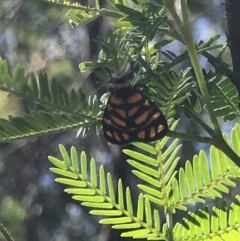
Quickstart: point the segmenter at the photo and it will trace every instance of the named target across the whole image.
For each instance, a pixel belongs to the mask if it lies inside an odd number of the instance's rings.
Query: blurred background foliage
[[[128,179],[130,171],[125,167],[119,147],[109,146],[103,137],[97,138],[95,132],[91,130],[85,138],[76,138],[76,131],[26,139],[13,142],[0,144],[0,220],[8,229],[17,241],[45,241],[52,240],[56,241],[99,240],[121,240],[116,231],[110,231],[108,227],[98,225],[98,218],[88,215],[88,210],[71,200],[69,196],[62,192],[62,187],[54,182],[54,177],[49,171],[49,163],[46,156],[56,154],[59,142],[66,146],[74,145],[79,151],[84,150],[100,164],[104,164],[106,169],[110,171],[116,179],[120,177],[130,186],[134,186],[134,181]],[[10,66],[14,67],[18,63],[24,66],[28,71],[38,71],[44,68],[50,78],[54,77],[66,87],[82,87],[88,96],[100,92],[101,86],[86,79],[88,73],[80,74],[79,69],[79,63],[95,58],[98,52],[98,47],[93,40],[100,36],[105,37],[111,27],[109,19],[98,18],[93,22],[84,26],[72,28],[66,19],[66,8],[49,4],[39,0],[0,0],[0,57],[7,60]],[[195,41],[204,40],[216,34],[221,34],[220,43],[225,43],[226,39],[224,32],[224,9],[219,0],[188,0],[192,19]],[[28,108],[27,103],[21,102],[16,97],[0,92],[0,117],[5,118],[9,115],[15,115]],[[182,148],[182,153],[185,159],[190,158],[202,145],[192,146],[192,153],[188,142],[186,153]],[[190,119],[183,128],[196,130],[196,125],[192,126]],[[177,52],[181,51],[181,45],[172,46]],[[99,2],[104,6],[108,2]],[[204,67],[207,67],[207,62],[203,62]]]

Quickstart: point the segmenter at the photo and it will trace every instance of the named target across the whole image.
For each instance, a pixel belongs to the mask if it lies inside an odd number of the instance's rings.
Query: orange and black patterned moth
[[[102,124],[103,128],[103,132],[106,138],[110,143],[114,144],[123,145],[136,141],[145,142],[149,142],[157,140],[165,136],[168,129],[168,125],[166,119],[162,113],[151,100],[140,91],[130,86],[128,82],[125,78],[121,78],[116,81],[116,87],[110,95],[103,115]]]

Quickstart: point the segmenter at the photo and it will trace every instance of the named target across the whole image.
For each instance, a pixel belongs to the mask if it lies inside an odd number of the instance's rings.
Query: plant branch
[[[221,130],[216,117],[211,103],[211,99],[208,91],[206,85],[204,77],[199,61],[193,38],[189,20],[186,0],[181,0],[182,19],[181,20],[177,13],[174,4],[174,0],[165,0],[165,4],[168,9],[174,20],[176,25],[178,26],[189,54],[191,62],[193,66],[196,76],[200,90],[205,101],[208,112],[215,131],[217,134],[217,136],[222,136]]]
[[[214,142],[213,138],[209,137],[205,137],[197,136],[187,135],[184,133],[177,132],[169,130],[167,133],[167,136],[181,139],[187,141],[194,141],[202,143],[214,144]]]
[[[223,138],[221,130],[213,109],[210,96],[207,88],[202,70],[199,61],[193,38],[188,15],[187,4],[187,0],[181,0],[182,22],[176,11],[173,0],[164,0],[172,3],[165,6],[170,7],[169,11],[172,15],[174,19],[176,24],[179,28],[188,51],[190,58],[192,64],[195,72],[199,87],[203,97],[212,123],[215,130],[211,130],[204,122],[202,122],[199,118],[194,115],[192,115],[199,124],[213,137],[208,140],[215,146],[219,149],[223,151],[237,166],[240,166],[240,158],[230,147]]]
[[[185,107],[184,107],[184,111],[185,111],[187,115],[191,116],[194,120],[195,121],[211,136],[213,137],[215,134],[214,130],[212,129],[203,121],[192,111],[189,108]]]
[[[77,2],[73,3],[72,3],[69,1],[64,1],[64,2],[57,0],[44,0],[42,1],[49,3],[47,4],[57,5],[73,9],[88,11],[96,12],[100,12],[100,9],[92,7],[84,6]]]
[[[222,136],[221,130],[216,117],[211,103],[211,99],[207,88],[202,70],[199,61],[197,53],[193,39],[192,32],[190,25],[188,14],[187,5],[186,0],[181,0],[181,6],[183,18],[183,23],[182,34],[186,47],[187,47],[190,58],[192,64],[195,72],[199,87],[202,94],[212,123],[214,127],[214,129],[217,134],[217,135]]]
[[[6,228],[1,222],[0,224],[0,231],[6,240],[7,241],[15,241],[12,236],[11,236],[9,232]]]
[[[173,232],[173,216],[171,208],[169,208],[169,201],[167,184],[165,180],[164,169],[164,165],[162,156],[161,143],[160,141],[157,141],[156,146],[157,156],[159,167],[159,172],[161,181],[161,189],[163,194],[164,204],[164,209],[166,217],[167,227],[167,236],[169,241],[174,241]]]
[[[98,3],[97,6],[95,8],[93,7],[84,6],[78,3],[72,3],[69,1],[59,2],[61,1],[47,0],[42,0],[50,4],[59,5],[63,7],[65,7],[78,10],[83,11],[90,13],[94,13],[99,15],[111,17],[116,18],[120,18],[125,16],[120,13],[112,10],[110,10],[103,8],[99,8],[99,7]]]
[[[187,141],[194,141],[202,143],[207,143],[213,145],[220,150],[225,153],[225,155],[229,157],[236,165],[240,167],[240,158],[227,143],[222,136],[220,139],[215,137],[208,137],[192,136],[186,135],[186,134],[168,130],[167,136],[181,139]]]
[[[174,241],[173,230],[173,216],[172,211],[169,207],[166,211],[165,216],[166,214],[166,221],[168,228],[167,232],[169,240],[170,241]]]

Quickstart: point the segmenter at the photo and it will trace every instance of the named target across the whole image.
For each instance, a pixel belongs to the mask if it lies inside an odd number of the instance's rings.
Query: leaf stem
[[[210,118],[214,128],[215,132],[220,136],[222,136],[221,130],[218,122],[212,107],[211,100],[205,81],[204,77],[199,61],[195,46],[193,39],[192,32],[190,27],[186,0],[181,0],[181,6],[183,18],[183,26],[182,33],[184,41],[189,53],[190,59],[194,69],[198,83],[201,92],[205,101],[207,110],[208,110]]]
[[[164,165],[162,155],[162,150],[161,142],[157,140],[156,144],[157,158],[159,166],[159,172],[161,181],[161,187],[163,195],[163,201],[164,211],[166,216],[167,230],[167,236],[169,241],[174,241],[173,234],[173,217],[172,211],[170,206],[169,208],[169,201],[167,184],[165,180]]]
[[[188,14],[187,5],[187,1],[185,0],[181,0],[182,19],[180,19],[180,18],[176,11],[173,0],[165,0],[165,5],[168,9],[180,31],[185,44],[188,51],[189,55],[198,83],[200,90],[205,101],[208,112],[215,131],[217,135],[218,136],[222,136],[221,130],[218,122],[212,107],[211,100],[209,93],[207,89],[204,77],[199,61],[197,53],[193,39],[192,32],[190,26],[189,18]]]
[[[1,222],[0,224],[0,231],[6,240],[7,241],[14,241],[13,237],[11,236],[9,232],[6,228]]]
[[[186,135],[186,134],[173,131],[171,131],[169,130],[167,134],[168,136],[172,137],[177,138],[188,141],[195,141],[203,143],[207,143],[213,145],[220,150],[233,161],[236,165],[240,167],[240,158],[227,143],[224,139],[223,137],[218,138],[210,137],[191,136]]]
[[[173,216],[172,211],[169,207],[166,211],[166,221],[168,228],[167,232],[168,238],[169,241],[174,241],[173,230]]]
[[[172,131],[169,130],[167,134],[167,136],[181,139],[187,141],[194,141],[203,143],[214,144],[213,138],[209,137],[205,137],[197,136],[187,135],[184,133],[183,133]]]
[[[210,136],[214,136],[215,134],[214,130],[210,127],[195,114],[195,112],[191,111],[188,107],[184,107],[184,112],[185,110],[186,114],[192,117],[194,121],[196,121]]]

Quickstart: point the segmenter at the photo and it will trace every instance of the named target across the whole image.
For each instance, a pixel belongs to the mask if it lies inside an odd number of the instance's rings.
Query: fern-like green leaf
[[[70,9],[67,14],[69,21],[73,27],[80,26],[91,22],[100,16],[108,16],[118,18],[123,17],[123,15],[117,12],[112,11],[104,8],[100,9],[99,1],[95,0],[95,6],[93,7],[83,5],[78,2],[72,3],[71,1],[61,0],[43,0],[50,3],[52,3],[57,4],[63,7]]]
[[[45,110],[60,110],[66,113],[78,112],[83,110],[84,106],[88,106],[87,101],[82,89],[76,90],[72,89],[71,93],[68,93],[55,79],[49,80],[46,73],[40,72],[38,76],[32,73],[26,74],[24,69],[22,66],[18,65],[14,68],[12,76],[9,72],[7,63],[3,60],[0,60],[0,68],[3,72],[3,76],[0,80],[0,89],[13,94],[29,101],[37,103],[45,108]]]
[[[177,155],[179,148],[177,139],[169,144],[168,141],[170,142],[170,139],[168,137],[164,137],[158,146],[154,148],[150,144],[146,144],[142,145],[137,143],[132,144],[137,148],[136,150],[124,149],[123,152],[130,157],[127,161],[134,168],[133,173],[140,179],[145,183],[137,185],[140,190],[144,192],[144,196],[150,201],[155,203],[159,205],[163,205],[164,198],[166,198],[171,189],[171,184],[173,180],[176,173],[175,169],[179,159]],[[175,127],[176,129],[177,122],[175,122],[171,127],[172,131]],[[168,145],[167,149],[163,151],[162,147]]]
[[[197,202],[202,202],[208,198],[213,199],[217,197],[221,198],[223,193],[228,193],[230,187],[235,187],[234,179],[240,177],[240,168],[235,166],[233,162],[221,151],[213,146],[212,146],[210,150],[210,157],[209,159],[204,151],[200,151],[199,155],[194,157],[192,162],[187,161],[184,168],[181,168],[179,172],[179,176],[174,178],[172,186],[172,194],[170,197],[170,203],[176,208],[183,208],[183,205],[190,204],[194,204]],[[240,125],[236,123],[236,125],[232,132],[232,138],[239,143],[240,141],[240,134],[239,136]],[[232,148],[235,149],[236,147],[236,153],[239,149],[238,146]],[[226,136],[225,138],[227,142],[229,142]]]
[[[47,134],[58,132],[65,131],[80,127],[87,129],[95,125],[99,124],[99,120],[92,117],[93,116],[88,116],[79,114],[79,115],[70,116],[65,114],[45,112],[46,111],[39,111],[37,112],[32,112],[29,114],[25,114],[20,117],[10,117],[9,120],[4,119],[0,119],[0,141],[9,141],[32,136]]]
[[[71,25],[74,27],[79,26],[81,26],[91,22],[100,16],[100,10],[98,11],[91,11],[91,9],[90,7],[88,11],[81,11],[73,9],[69,10],[67,14],[67,16]],[[95,8],[94,10],[96,10]]]
[[[148,85],[149,89],[149,92],[152,91],[152,93],[148,93],[153,100],[162,110],[168,119],[176,115],[176,107],[181,105],[186,99],[190,97],[195,85],[192,80],[189,73],[189,69],[187,69],[179,76],[174,72],[172,71],[161,73],[157,80],[151,77],[151,80]]]
[[[210,161],[209,159],[204,151],[200,151],[199,155],[194,156],[193,161],[187,161],[184,168],[180,168],[178,176],[176,176],[177,172],[175,169],[178,161],[177,152],[180,146],[177,146],[177,141],[175,140],[170,144],[166,150],[157,152],[157,158],[151,153],[147,150],[152,150],[149,147],[145,149],[146,145],[137,147],[142,147],[141,152],[126,149],[122,151],[131,158],[127,162],[134,167],[133,173],[144,182],[148,184],[139,184],[138,188],[144,192],[144,197],[157,204],[162,205],[167,192],[168,198],[168,204],[173,210],[178,209],[186,210],[186,205],[206,202],[206,198],[213,199],[217,197],[221,198],[223,193],[229,193],[229,188],[235,186],[234,178],[239,178],[240,174],[240,169],[222,152],[213,146],[210,148]],[[240,143],[240,137],[239,133],[240,129],[240,125],[237,124],[233,130],[232,135],[234,142]],[[239,148],[236,144],[236,153],[239,153]],[[165,138],[160,141],[166,145]]]
[[[96,97],[86,99],[86,98],[82,90],[72,90],[70,94],[59,84],[54,80],[50,81],[45,73],[40,73],[38,77],[33,74],[26,74],[24,68],[18,64],[15,68],[12,75],[9,73],[6,61],[0,60],[0,70],[2,71],[0,81],[0,89],[13,94],[29,101],[37,103],[42,106],[43,111],[31,112],[28,114],[24,114],[20,117],[9,117],[10,120],[0,119],[0,141],[8,141],[31,136],[69,130],[73,128],[81,128],[82,132],[88,130],[91,126],[95,126],[100,120],[101,112],[100,105]]]
[[[213,207],[212,211],[208,211],[207,209],[202,209],[196,212],[190,212],[187,218],[184,219],[181,223],[177,223],[174,228],[173,233],[176,241],[185,240],[190,240],[194,238],[194,240],[204,241],[213,240],[225,241],[234,240],[239,240],[240,236],[240,218],[239,214],[240,210],[240,196],[237,196],[234,202],[232,203],[230,208],[227,208],[226,204],[224,204],[220,207],[217,206]]]
[[[209,50],[210,51],[216,49],[222,48],[223,47],[222,44],[218,44],[216,43],[217,41],[220,37],[220,35],[216,35],[214,36],[205,42],[204,41],[200,41],[196,47],[196,49],[197,53],[202,55],[206,57],[208,57]],[[189,53],[186,51],[179,55],[177,55],[171,51],[167,50],[164,50],[160,52],[166,57],[168,61],[165,66],[165,67],[170,69],[180,63],[189,59]],[[182,42],[183,42],[181,36],[177,35],[180,33],[172,32],[171,29],[171,25],[170,28],[168,30],[164,29],[162,29],[163,32],[171,36],[171,38],[174,34],[173,39],[177,39]]]
[[[224,122],[225,121],[229,121],[235,119],[236,117],[240,117],[239,100],[238,92],[236,88],[231,82],[228,78],[224,77],[221,78],[216,78],[212,83],[211,82],[209,87],[210,91],[211,100],[216,116],[221,117],[223,117]]]
[[[60,146],[61,160],[54,157],[49,157],[50,162],[55,166],[50,168],[50,170],[59,176],[56,181],[67,186],[64,191],[70,194],[74,200],[81,201],[83,206],[91,207],[90,214],[101,216],[100,224],[111,224],[113,228],[126,230],[120,236],[127,237],[153,239],[166,239],[166,233],[161,232],[161,221],[160,216],[157,210],[152,210],[150,200],[144,198],[142,194],[139,195],[138,200],[138,205],[137,209],[133,206],[130,189],[128,187],[124,190],[121,179],[118,182],[118,196],[116,197],[111,176],[109,172],[106,176],[103,166],[100,166],[99,170],[96,175],[96,167],[95,162],[92,158],[89,164],[85,153],[83,151],[80,156],[77,155],[77,151],[72,146],[70,153],[61,145]],[[76,164],[78,160],[80,164]]]

